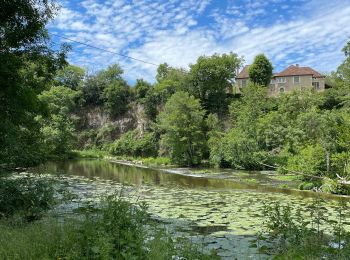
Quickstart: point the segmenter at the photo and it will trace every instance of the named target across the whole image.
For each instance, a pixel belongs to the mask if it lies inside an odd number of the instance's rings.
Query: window
[[[270,84],[275,84],[276,82],[276,80],[272,79],[271,80]]]
[[[312,84],[315,89],[318,90],[320,89],[319,82],[313,82]]]
[[[276,78],[277,83],[286,83],[286,78],[284,77],[280,77]]]
[[[280,93],[284,93],[285,91],[285,89],[283,87],[279,89]]]
[[[246,79],[242,79],[242,82],[241,87],[245,87],[247,84],[247,80]]]
[[[293,78],[294,84],[296,84],[300,83],[300,77],[298,76],[294,76]]]

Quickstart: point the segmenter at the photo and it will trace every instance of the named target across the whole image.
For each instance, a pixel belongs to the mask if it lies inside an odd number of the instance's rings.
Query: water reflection
[[[345,199],[349,200],[350,198],[336,195],[322,193],[322,194],[309,191],[302,191],[293,189],[279,188],[273,179],[269,179],[264,175],[256,172],[248,173],[249,172],[225,171],[219,175],[210,177],[204,176],[196,176],[185,174],[186,169],[179,170],[163,169],[154,169],[143,167],[139,167],[101,160],[83,159],[85,160],[73,160],[57,162],[50,162],[41,166],[39,170],[48,172],[83,176],[91,179],[98,178],[113,180],[120,183],[142,185],[169,185],[173,187],[178,187],[199,188],[211,190],[255,190],[261,192],[275,192],[306,197],[314,197],[319,196],[328,199]],[[243,179],[256,179],[260,182],[254,183],[245,183]],[[270,180],[270,185],[265,184]]]

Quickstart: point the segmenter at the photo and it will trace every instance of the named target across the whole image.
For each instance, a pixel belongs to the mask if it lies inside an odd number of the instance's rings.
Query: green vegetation
[[[316,199],[308,208],[306,212],[299,208],[293,210],[289,205],[283,206],[278,203],[273,205],[265,205],[264,213],[266,217],[265,228],[269,235],[269,239],[273,241],[269,246],[262,246],[260,249],[264,251],[269,251],[270,254],[276,255],[275,259],[347,259],[350,253],[350,233],[344,230],[345,215],[348,209],[347,205],[342,201],[337,208],[337,219],[329,219],[326,215],[326,210],[322,205],[320,199]],[[308,216],[306,221],[306,214]]]
[[[14,179],[5,178],[0,176],[0,218],[15,218],[30,221],[40,219],[46,210],[51,209],[57,202],[55,196],[56,191],[51,180],[43,179],[38,179],[33,177],[25,176]]]
[[[87,204],[85,208],[79,209],[82,213],[75,217],[67,217],[63,220],[49,217],[30,223],[22,224],[4,219],[0,221],[1,232],[0,237],[0,259],[6,259],[107,259],[170,259],[175,256],[190,259],[218,259],[215,255],[206,255],[195,245],[191,244],[187,239],[180,237],[174,238],[164,229],[151,219],[145,204],[133,205],[123,200],[117,195],[113,195],[102,200],[98,208],[93,205]],[[17,211],[24,206],[14,202],[20,202],[22,197],[16,194],[11,200],[10,210],[18,206]],[[30,197],[24,203],[28,203],[29,199],[43,195],[47,198],[46,192],[32,189]],[[33,205],[38,206],[42,209],[46,206],[47,200],[38,201],[34,199]],[[38,212],[32,206],[31,211]]]
[[[267,86],[270,84],[271,78],[273,74],[273,67],[271,63],[268,59],[264,54],[260,54],[255,57],[254,61],[249,67],[249,77],[251,81],[255,84],[263,86]]]
[[[156,156],[157,154],[158,147],[153,133],[146,133],[142,136],[139,136],[138,132],[134,130],[135,131],[130,131],[124,134],[117,140],[112,144],[110,146],[110,152],[112,155],[121,156],[143,157],[147,157]]]
[[[169,100],[166,104],[163,111],[159,116],[159,127],[163,133],[161,137],[161,144],[174,162],[183,165],[195,165],[200,163],[205,145],[205,141],[202,129],[204,121],[203,122],[204,112],[201,108],[199,101],[185,92],[176,92]]]
[[[0,169],[32,166],[51,158],[83,157],[90,158],[113,156],[150,165],[162,165],[197,166],[204,163],[214,166],[253,170],[275,169],[282,174],[291,173],[301,179],[300,189],[349,195],[350,157],[350,42],[344,47],[345,61],[326,78],[332,88],[319,93],[306,86],[299,91],[274,97],[267,97],[267,89],[272,73],[272,64],[263,54],[257,56],[249,69],[251,83],[243,89],[241,95],[233,95],[234,78],[243,61],[236,53],[201,56],[187,69],[172,67],[165,63],[158,66],[156,80],[153,84],[139,78],[133,87],[123,77],[123,70],[117,63],[89,75],[83,68],[66,63],[65,57],[70,46],[62,45],[59,51],[52,50],[46,27],[58,8],[49,0],[23,1],[15,0],[1,3],[0,29]],[[37,259],[47,258],[68,259],[211,259],[216,257],[204,254],[185,239],[177,239],[151,219],[144,205],[133,205],[114,196],[103,200],[100,206],[88,205],[84,211],[74,218],[51,219],[46,216],[57,202],[57,198],[65,198],[65,193],[48,180],[28,177],[14,178],[0,177],[0,258]],[[266,210],[268,231],[277,238],[276,253],[293,258],[345,258],[349,253],[350,235],[342,229],[343,206],[339,208],[339,219],[334,223],[334,235],[327,235],[318,227],[323,220],[323,208],[316,203],[311,208],[311,225],[298,212],[292,212],[290,207],[268,206]],[[329,243],[335,243],[338,248],[333,248]],[[74,154],[73,150],[85,150]],[[290,180],[288,176],[279,180]],[[246,179],[252,184],[256,180]]]

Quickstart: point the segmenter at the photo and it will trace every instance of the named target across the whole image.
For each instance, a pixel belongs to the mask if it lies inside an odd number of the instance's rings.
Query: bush
[[[297,187],[301,190],[312,190],[316,187],[318,187],[321,185],[318,185],[312,182],[304,182],[302,183]]]
[[[243,132],[238,129],[233,129],[221,139],[215,138],[209,140],[210,158],[212,164],[217,165],[221,167],[231,167],[237,169],[261,169],[262,167],[261,163],[264,159],[264,155],[259,151],[257,143],[253,140],[247,137]]]
[[[305,174],[310,175],[320,176],[324,171],[325,173],[326,167],[325,156],[323,148],[319,145],[310,145],[300,150],[298,154],[289,158],[288,157],[287,168],[288,170]]]
[[[8,218],[15,215],[28,221],[35,220],[41,218],[44,212],[49,209],[52,208],[56,201],[54,197],[55,194],[55,190],[52,182],[46,179],[35,179],[37,178],[26,176],[28,177],[20,177],[16,179],[0,178],[0,218],[3,217]]]
[[[137,130],[133,130],[128,132],[124,134],[110,146],[110,151],[113,155],[120,156],[146,157],[151,156],[157,156],[157,152],[158,148],[157,145],[157,141],[153,133],[146,133],[141,137],[139,135]]]
[[[336,179],[324,178],[321,187],[323,192],[331,193],[334,194],[349,195],[350,193],[350,185],[344,183],[338,182],[340,181]]]
[[[103,200],[100,209],[87,205],[84,215],[77,218],[60,221],[52,219],[32,223],[24,227],[12,226],[5,222],[0,222],[0,259],[7,259],[121,259],[189,259],[218,259],[215,255],[205,255],[194,245],[190,243],[188,239],[173,239],[166,230],[157,226],[158,224],[151,220],[146,210],[146,205],[140,204],[135,206],[114,195]]]
[[[322,204],[322,200],[317,198],[307,209],[303,210],[300,208],[292,209],[290,205],[283,206],[278,203],[274,203],[270,205],[265,205],[264,214],[266,218],[264,224],[266,230],[272,239],[269,246],[270,250],[269,254],[275,255],[277,259],[348,259],[350,252],[350,233],[344,230],[344,212],[347,208],[345,203],[341,202],[337,209],[337,213],[336,220],[332,220],[327,216],[326,211]],[[326,234],[326,229],[332,232]]]

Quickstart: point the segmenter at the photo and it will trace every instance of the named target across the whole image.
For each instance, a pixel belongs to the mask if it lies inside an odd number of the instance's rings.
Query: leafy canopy
[[[217,113],[222,114],[226,112],[228,103],[227,94],[231,90],[237,70],[241,64],[241,60],[235,53],[230,53],[228,54],[215,54],[211,56],[202,56],[198,58],[196,63],[190,66],[188,92],[195,97],[199,99],[204,109],[205,109],[210,113]]]
[[[250,65],[248,71],[250,80],[254,83],[263,86],[268,86],[271,80],[272,75],[273,67],[271,63],[267,57],[263,54],[260,54],[255,57],[254,62]]]
[[[204,114],[205,113],[197,99],[185,92],[179,91],[172,96],[165,105],[164,110],[159,116],[158,121],[159,126],[163,133],[161,137],[161,144],[163,145],[173,161],[181,165],[194,165],[200,163],[205,146],[205,138],[202,130],[203,126]]]

